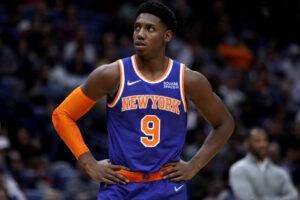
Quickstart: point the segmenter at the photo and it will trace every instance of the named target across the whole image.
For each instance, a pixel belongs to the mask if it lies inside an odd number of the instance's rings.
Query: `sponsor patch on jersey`
[[[163,84],[164,84],[164,88],[173,89],[178,89],[179,87],[179,83],[177,82],[168,82],[164,81]]]

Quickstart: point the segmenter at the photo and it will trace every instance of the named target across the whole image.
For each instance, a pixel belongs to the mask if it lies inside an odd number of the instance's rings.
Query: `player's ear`
[[[164,37],[165,42],[167,43],[171,41],[173,35],[173,31],[169,30],[166,30]]]

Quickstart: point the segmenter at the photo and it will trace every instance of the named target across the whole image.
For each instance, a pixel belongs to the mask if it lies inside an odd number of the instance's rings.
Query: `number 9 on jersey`
[[[143,117],[141,121],[141,131],[148,137],[141,137],[140,140],[142,144],[146,147],[155,147],[160,141],[160,119],[155,115],[147,115]]]

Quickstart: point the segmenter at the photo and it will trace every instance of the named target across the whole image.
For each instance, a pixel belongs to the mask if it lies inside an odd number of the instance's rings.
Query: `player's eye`
[[[154,32],[154,28],[151,26],[147,28],[147,30],[152,32],[153,30]]]
[[[134,28],[135,31],[139,31],[140,30],[140,26],[139,25],[135,25]]]

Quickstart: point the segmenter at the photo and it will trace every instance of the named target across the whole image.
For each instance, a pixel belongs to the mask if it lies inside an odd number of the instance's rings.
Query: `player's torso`
[[[184,65],[170,59],[168,67],[163,76],[156,80],[152,81],[144,77],[138,69],[134,57],[130,57],[119,60],[120,72],[120,87],[117,95],[113,102],[107,105],[107,124],[109,136],[109,155],[112,163],[128,166],[133,171],[144,171],[150,173],[158,171],[161,166],[167,162],[175,161],[179,160],[186,133],[186,105],[184,97],[184,88],[183,83]]]

